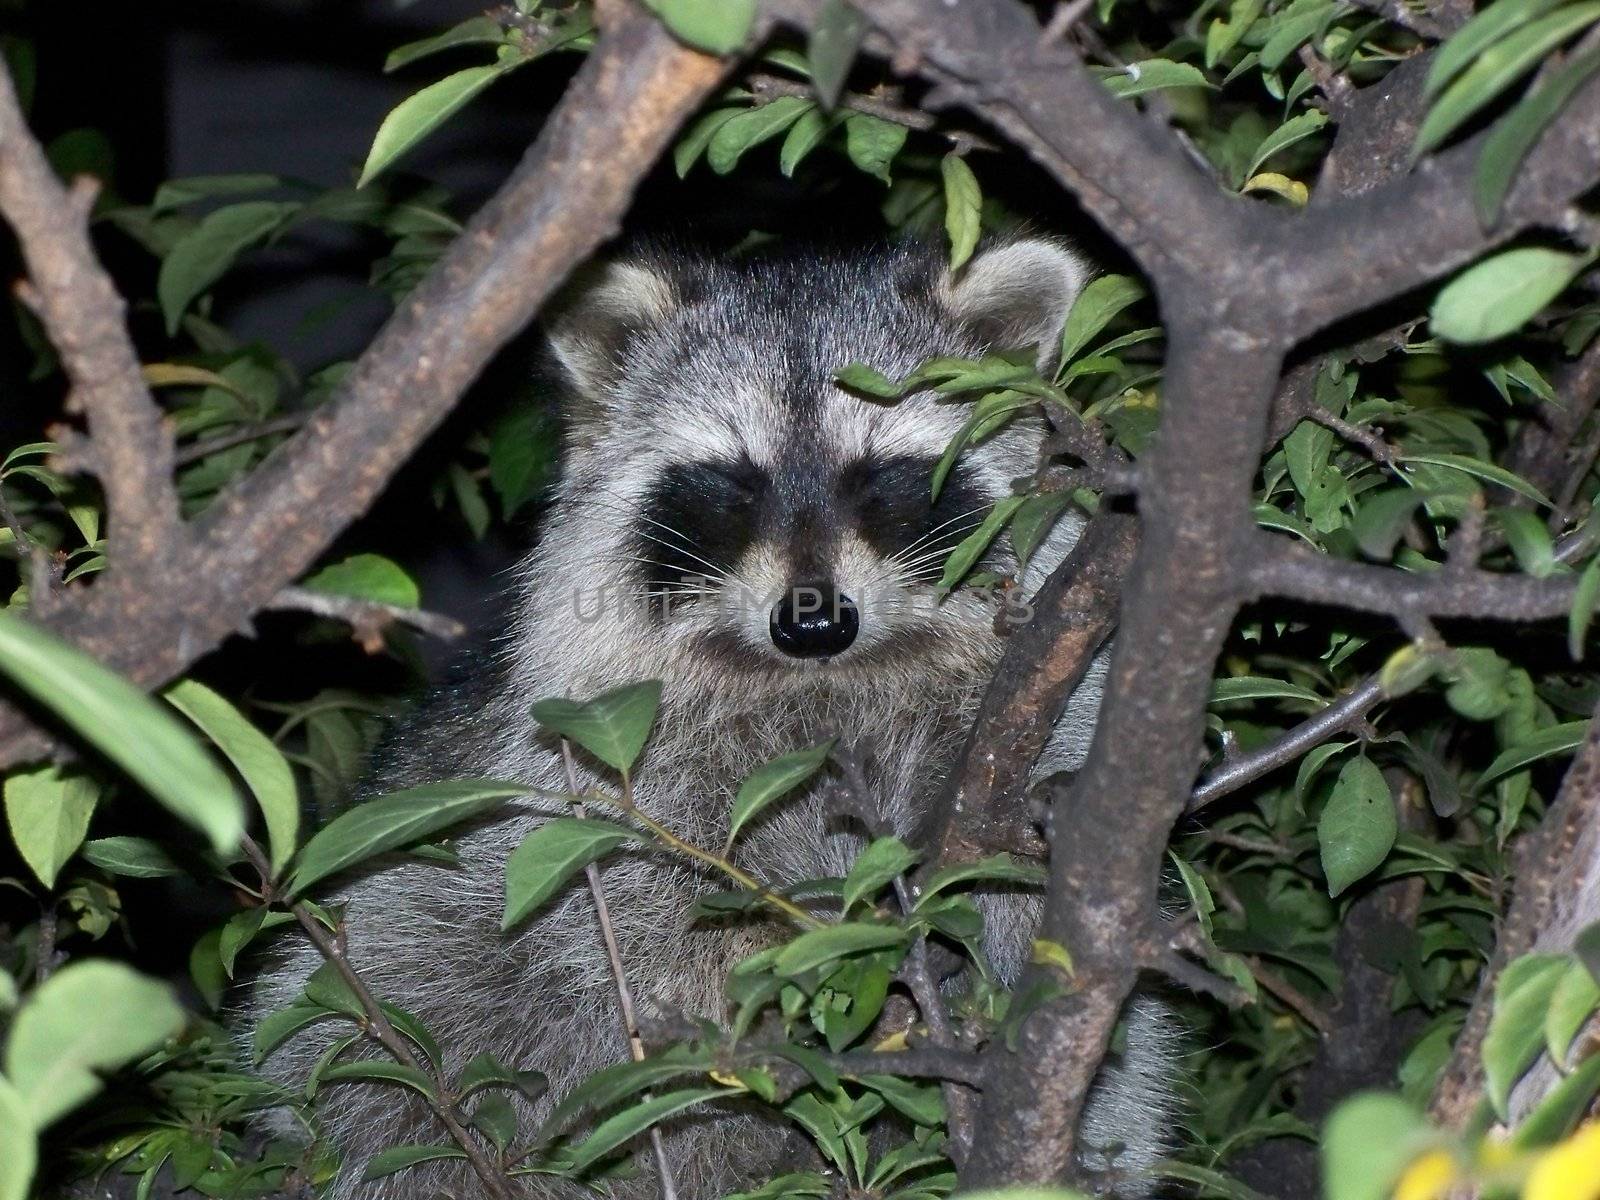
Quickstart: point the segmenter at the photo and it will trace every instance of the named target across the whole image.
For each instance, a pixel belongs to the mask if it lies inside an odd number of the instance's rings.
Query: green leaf
[[[242,173],[185,177],[166,181],[157,187],[151,206],[152,216],[202,200],[254,194],[275,190],[283,185],[283,181],[276,175]]]
[[[947,594],[977,564],[994,540],[1026,498],[1022,496],[1008,496],[997,502],[977,528],[957,545],[946,561],[936,591],[941,595]]]
[[[1600,557],[1596,557],[1583,570],[1576,586],[1568,621],[1568,648],[1570,657],[1576,662],[1583,659],[1588,629],[1593,617],[1597,602],[1600,602]]]
[[[1020,862],[1004,852],[979,860],[942,867],[932,873],[922,884],[915,910],[920,911],[932,898],[948,888],[961,884],[976,882],[995,882],[1018,883],[1041,886],[1048,880],[1047,872],[1037,864]]]
[[[823,0],[808,37],[807,57],[817,98],[823,108],[831,111],[837,103],[867,28],[866,21],[848,0]]]
[[[17,1090],[4,1078],[0,1076],[0,1200],[26,1200],[38,1161],[36,1133],[27,1105]]]
[[[1474,196],[1480,220],[1487,228],[1496,223],[1508,193],[1526,156],[1544,131],[1566,105],[1577,90],[1600,69],[1600,48],[1594,48],[1573,58],[1542,82],[1507,115],[1498,122],[1480,152],[1474,183]]]
[[[798,975],[852,954],[904,944],[907,937],[906,930],[898,927],[857,922],[834,925],[804,933],[781,949],[773,963],[775,973],[787,976]]]
[[[376,134],[357,184],[361,188],[408,152],[506,72],[507,68],[499,64],[468,68],[445,77],[404,100],[385,117]]]
[[[771,803],[808,780],[824,765],[837,739],[832,738],[808,749],[785,754],[757,768],[742,782],[732,807],[726,846],[731,847],[744,825]]]
[[[1321,1141],[1323,1193],[1326,1200],[1386,1200],[1403,1169],[1438,1137],[1418,1110],[1398,1096],[1380,1093],[1363,1093],[1342,1102],[1328,1118]]]
[[[767,103],[740,113],[719,125],[709,143],[706,155],[708,166],[718,175],[729,173],[746,151],[784,132],[803,115],[814,108],[813,101],[798,97],[782,96]]]
[[[391,1082],[415,1091],[424,1096],[434,1096],[433,1084],[429,1077],[421,1070],[387,1059],[369,1059],[332,1064],[322,1071],[321,1083],[344,1081],[370,1081]]]
[[[507,35],[499,21],[487,16],[477,16],[466,20],[440,34],[408,43],[393,50],[386,59],[383,70],[388,73],[445,50],[465,45],[498,45],[507,43]]]
[[[1501,715],[1511,704],[1511,667],[1509,662],[1493,651],[1482,647],[1458,648],[1444,664],[1443,673],[1450,682],[1445,694],[1447,702],[1461,715],[1471,720],[1491,720]]]
[[[603,1110],[635,1094],[686,1074],[702,1074],[713,1066],[711,1055],[678,1045],[645,1060],[620,1062],[591,1074],[566,1093],[552,1110],[533,1140],[534,1146],[545,1144],[564,1130],[582,1112]]]
[[[1139,281],[1129,276],[1112,274],[1100,276],[1089,283],[1075,299],[1063,328],[1061,348],[1061,362],[1065,367],[1121,312],[1144,296],[1146,291]]]
[[[1200,928],[1208,942],[1213,936],[1212,916],[1215,911],[1215,902],[1209,887],[1200,872],[1170,849],[1169,857],[1177,869],[1195,913]]]
[[[219,209],[205,216],[197,226],[178,240],[162,261],[157,282],[157,294],[169,334],[176,334],[182,318],[191,303],[218,281],[231,267],[240,253],[262,243],[279,230],[300,209],[298,204],[264,201],[251,201]]]
[[[305,844],[285,887],[288,895],[299,895],[315,883],[374,855],[415,843],[444,828],[486,814],[510,798],[525,794],[529,790],[522,785],[486,780],[464,780],[418,786],[362,803],[338,816]]]
[[[226,975],[230,978],[234,976],[237,956],[262,932],[290,923],[295,919],[287,912],[258,906],[240,912],[230,919],[219,932],[217,951],[220,963]]]
[[[1521,1122],[1509,1140],[1510,1146],[1519,1151],[1551,1145],[1566,1137],[1585,1115],[1600,1085],[1600,1055],[1591,1055],[1556,1084]]]
[[[144,976],[117,962],[81,959],[62,968],[34,990],[14,1018],[5,1049],[5,1075],[15,1087],[35,1128],[42,1128],[98,1092],[103,1085],[95,1072],[114,1070],[154,1050],[184,1027],[185,1016],[168,985]]]
[[[1321,858],[1330,896],[1336,896],[1381,865],[1394,844],[1399,827],[1394,800],[1381,771],[1367,759],[1357,757],[1343,766],[1316,828]]]
[[[417,608],[420,603],[420,589],[404,569],[390,559],[377,554],[361,553],[346,558],[320,569],[302,581],[300,586],[309,590],[404,608]]]
[[[1127,99],[1154,91],[1178,87],[1200,87],[1214,90],[1214,86],[1200,69],[1191,64],[1156,58],[1126,64],[1103,78],[1102,82],[1118,98]]]
[[[945,208],[945,228],[951,244],[950,268],[957,271],[969,260],[977,244],[981,231],[982,191],[977,179],[963,157],[951,151],[941,161],[941,173],[944,186]]]
[[[497,423],[492,433],[488,454],[490,483],[500,500],[502,515],[508,518],[543,493],[554,476],[559,452],[559,426],[549,412],[541,407],[526,405],[514,410]]]
[[[884,1097],[890,1106],[919,1125],[934,1128],[942,1127],[946,1118],[945,1108],[939,1087],[935,1084],[919,1083],[891,1075],[858,1075],[859,1082]],[[886,1056],[884,1066],[888,1068],[893,1066],[893,1056]]]
[[[528,834],[507,860],[505,879],[505,904],[501,930],[508,930],[548,900],[575,874],[626,842],[644,840],[636,831],[604,821],[572,817],[549,819]]]
[[[1524,509],[1500,509],[1494,514],[1521,569],[1537,578],[1548,577],[1556,568],[1553,540],[1545,523],[1535,514]]]
[[[1310,703],[1319,707],[1326,706],[1327,700],[1304,687],[1285,681],[1266,677],[1238,676],[1214,681],[1211,693],[1210,704],[1268,699],[1285,699]]]
[[[1495,982],[1493,1011],[1481,1050],[1488,1098],[1502,1121],[1508,1120],[1508,1099],[1512,1087],[1538,1056],[1545,1044],[1545,1021],[1551,998],[1571,960],[1562,955],[1541,954],[1524,956],[1508,964]]]
[[[1600,18],[1600,1],[1568,4],[1520,28],[1486,48],[1433,102],[1419,129],[1412,155],[1419,157],[1440,144],[1470,118],[1526,74],[1534,69],[1555,49]]]
[[[363,1182],[378,1179],[426,1162],[449,1159],[466,1159],[465,1152],[457,1147],[448,1145],[408,1145],[389,1148],[373,1156],[368,1162],[361,1177]]]
[[[861,170],[887,184],[891,183],[890,165],[905,143],[908,133],[907,127],[862,113],[852,112],[845,117],[846,149],[850,160]]]
[[[1415,489],[1402,487],[1388,489],[1363,496],[1351,522],[1350,529],[1362,553],[1371,559],[1386,562],[1392,559],[1396,545],[1425,498]]]
[[[780,151],[780,170],[786,178],[791,177],[799,163],[818,145],[832,126],[830,121],[820,110],[813,108],[801,116],[788,131]]]
[[[514,1089],[526,1098],[533,1099],[547,1090],[548,1081],[542,1072],[509,1068],[488,1053],[480,1053],[465,1065],[457,1082],[457,1092],[462,1098],[486,1087],[502,1087]]]
[[[645,0],[646,7],[652,10],[675,36],[691,46],[718,55],[730,54],[742,47],[749,36],[755,17],[758,0]]]
[[[91,840],[84,843],[81,852],[83,859],[93,865],[112,874],[129,878],[156,878],[182,875],[184,871],[160,845],[145,838],[120,835]]]
[[[1559,979],[1552,993],[1544,1024],[1545,1044],[1551,1059],[1559,1069],[1566,1070],[1568,1052],[1574,1038],[1600,1004],[1600,985],[1581,962],[1571,959],[1566,970]]]
[[[1402,461],[1408,463],[1425,463],[1450,468],[1509,489],[1547,507],[1552,506],[1552,502],[1541,492],[1519,476],[1502,468],[1464,455],[1440,453],[1436,454],[1406,454]]]
[[[194,680],[183,680],[169,687],[164,694],[167,701],[195,723],[232,763],[256,800],[267,828],[271,864],[275,874],[280,873],[294,853],[298,837],[299,809],[297,790],[291,768],[279,749],[225,698]]]
[[[1478,60],[1484,50],[1510,33],[1566,2],[1566,0],[1499,0],[1486,6],[1434,52],[1424,90],[1425,97],[1434,97],[1463,70]]]
[[[1028,497],[1018,509],[1011,523],[1009,532],[1013,549],[1020,565],[1025,567],[1034,554],[1053,530],[1061,515],[1072,503],[1071,493],[1059,490]]]
[[[1244,174],[1247,178],[1255,175],[1264,163],[1274,155],[1316,133],[1326,125],[1328,118],[1323,112],[1312,109],[1291,118],[1265,137],[1257,148]]]
[[[232,785],[190,730],[166,709],[119,676],[41,628],[10,612],[0,612],[0,670],[59,717],[177,816],[205,832],[219,854],[233,851],[243,830],[243,807]]]
[[[1309,3],[1293,2],[1275,14],[1269,26],[1269,34],[1260,51],[1260,65],[1268,71],[1276,71],[1300,46],[1323,30],[1338,14],[1339,6],[1330,0],[1321,3],[1313,1]]]
[[[100,787],[87,776],[52,765],[12,772],[4,782],[4,804],[13,842],[24,860],[47,889],[53,888],[61,867],[72,858],[82,844],[100,795]]]
[[[674,166],[679,179],[684,178],[709,145],[711,140],[722,125],[747,111],[739,107],[729,107],[706,113],[693,123],[676,144],[673,151]]]
[[[259,1065],[280,1045],[290,1037],[312,1024],[328,1019],[329,1015],[322,1007],[302,1002],[298,1002],[288,1007],[273,1012],[259,1021],[251,1037],[251,1043],[254,1064]]]
[[[1578,273],[1592,261],[1593,255],[1564,252],[1537,245],[1496,252],[1465,269],[1440,290],[1429,312],[1432,331],[1445,340],[1465,344],[1483,344],[1515,332],[1564,291]]]
[[[568,1167],[575,1174],[581,1172],[629,1140],[663,1120],[690,1107],[721,1096],[736,1094],[735,1090],[717,1087],[679,1090],[650,1098],[600,1123],[591,1135],[575,1148]]]
[[[646,681],[612,689],[586,702],[555,698],[538,701],[532,707],[532,716],[541,727],[575,743],[606,764],[623,773],[631,769],[649,736],[660,703],[662,688],[660,681]]]
[[[1588,731],[1589,721],[1583,720],[1563,724],[1544,729],[1517,745],[1510,747],[1497,756],[1478,780],[1481,787],[1545,758],[1571,753],[1583,744]]]
[[[877,838],[857,857],[845,881],[842,894],[842,910],[847,912],[858,902],[872,897],[882,888],[907,871],[917,862],[919,855],[896,837]]]

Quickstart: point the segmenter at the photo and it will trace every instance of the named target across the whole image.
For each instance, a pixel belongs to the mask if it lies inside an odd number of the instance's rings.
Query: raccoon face
[[[551,344],[571,386],[561,529],[583,539],[587,578],[604,580],[652,640],[728,666],[771,674],[838,670],[918,656],[993,624],[993,601],[961,592],[941,599],[934,589],[948,554],[1036,463],[1040,426],[1021,421],[963,453],[934,493],[935,468],[971,410],[924,393],[890,405],[861,399],[835,385],[836,372],[857,361],[899,378],[930,357],[1057,345],[1065,315],[1088,274],[1080,259],[1054,242],[1024,239],[989,248],[953,277],[937,248],[913,246],[844,253],[714,259],[659,252],[608,264],[574,285],[551,328]],[[998,545],[988,564],[1007,570],[1010,552]]]

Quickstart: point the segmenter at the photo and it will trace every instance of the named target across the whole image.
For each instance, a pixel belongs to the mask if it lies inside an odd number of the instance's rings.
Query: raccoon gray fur
[[[555,694],[581,698],[646,677],[665,681],[661,717],[634,775],[639,807],[687,838],[720,846],[736,784],[758,764],[836,733],[866,748],[873,798],[898,831],[909,834],[957,749],[1003,646],[991,601],[968,590],[931,602],[942,558],[1037,461],[1042,425],[1021,421],[965,451],[933,503],[931,472],[970,410],[923,393],[894,404],[864,402],[835,386],[835,371],[857,361],[899,378],[930,357],[1037,346],[1046,361],[1088,270],[1073,251],[1045,239],[993,244],[952,277],[939,250],[919,245],[717,258],[656,249],[594,268],[574,283],[548,328],[565,385],[564,473],[538,545],[519,570],[516,612],[485,662],[402,724],[379,754],[364,796],[433,780],[488,776],[566,790],[558,749],[530,720],[530,703]],[[351,958],[379,996],[415,1013],[450,1051],[449,1071],[481,1051],[550,1076],[552,1097],[627,1055],[611,973],[582,880],[522,928],[502,936],[503,862],[532,826],[559,806],[529,800],[460,837],[458,869],[412,859],[383,865],[342,887]],[[694,898],[723,884],[665,852],[615,855],[602,871],[630,985],[644,1007],[721,1019],[725,970],[771,940],[773,928],[696,924]],[[1149,1191],[1137,1175],[1160,1152],[1170,1125],[1170,1036],[1158,1003],[1135,1001],[1124,1061],[1107,1067],[1087,1110],[1085,1159],[1127,1196]],[[365,1160],[388,1145],[443,1140],[431,1116],[394,1086],[342,1083],[323,1090],[319,1119],[345,1156],[332,1196],[400,1200],[480,1192],[459,1163],[437,1164],[358,1184]],[[680,1197],[707,1200],[781,1167],[795,1140],[767,1118],[711,1114],[682,1118],[664,1130]],[[826,780],[768,810],[741,838],[738,860],[776,883],[845,873],[862,839],[829,818]],[[1038,902],[1014,895],[985,897],[989,957],[1011,978],[1026,959]],[[1087,751],[1104,663],[1072,698],[1039,771],[1078,767]],[[285,939],[249,1003],[252,1020],[291,1002],[318,961],[309,945]],[[267,1073],[297,1086],[332,1039],[313,1030],[275,1052]],[[1081,522],[1067,517],[1030,565],[1024,586],[1036,585],[1073,545]],[[607,1185],[618,1198],[659,1195],[653,1162],[642,1156],[637,1179]],[[530,1197],[591,1195],[575,1185],[533,1179]],[[778,610],[815,587],[822,615]],[[1002,543],[987,564],[1004,572],[1016,563]]]

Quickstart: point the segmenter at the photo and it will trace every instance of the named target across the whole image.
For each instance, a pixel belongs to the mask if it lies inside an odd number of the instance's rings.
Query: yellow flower
[[[1600,1121],[1591,1121],[1580,1127],[1573,1135],[1541,1157],[1529,1175],[1523,1194],[1523,1200],[1600,1200]]]
[[[1409,1165],[1399,1179],[1393,1193],[1393,1200],[1440,1200],[1459,1176],[1453,1155],[1443,1149],[1434,1149],[1420,1156]]]

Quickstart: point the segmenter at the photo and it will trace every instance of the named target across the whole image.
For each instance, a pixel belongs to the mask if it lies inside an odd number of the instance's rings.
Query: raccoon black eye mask
[[[662,717],[633,775],[639,805],[685,837],[720,846],[734,789],[755,766],[842,729],[872,748],[868,785],[895,828],[908,836],[960,743],[1002,648],[989,602],[960,590],[935,605],[927,597],[943,556],[1036,460],[1042,428],[1021,420],[967,450],[935,500],[930,474],[968,412],[919,394],[894,405],[870,404],[838,388],[835,372],[854,361],[900,377],[928,358],[1035,346],[1046,363],[1088,269],[1071,249],[1044,239],[991,245],[953,277],[939,248],[913,245],[711,258],[655,248],[595,266],[575,281],[547,323],[566,427],[563,477],[535,550],[518,570],[516,613],[491,650],[462,664],[458,678],[396,724],[375,757],[362,797],[428,781],[485,775],[565,791],[560,754],[528,718],[532,701],[554,695],[584,696],[643,678],[663,681]],[[509,935],[500,931],[504,859],[532,827],[558,810],[540,801],[461,837],[458,869],[409,859],[349,880],[332,900],[345,905],[350,954],[379,995],[418,1015],[461,1062],[480,1052],[549,1074],[553,1101],[595,1070],[626,1058],[612,980],[586,891],[572,890]],[[719,886],[682,862],[640,853],[610,859],[604,874],[618,942],[635,995],[663,1010],[723,1019],[725,972],[761,943],[749,926],[696,923],[695,897]],[[1105,1069],[1088,1106],[1083,1139],[1090,1168],[1115,1167],[1116,1191],[1144,1195],[1137,1173],[1162,1152],[1172,1122],[1170,1025],[1152,1000],[1134,1001],[1125,1053]],[[345,1167],[330,1195],[425,1200],[441,1190],[477,1194],[469,1174],[447,1160],[360,1185],[366,1159],[392,1144],[437,1141],[429,1114],[398,1087],[350,1083],[326,1091],[320,1120],[343,1150]],[[663,1131],[681,1197],[707,1200],[770,1173],[803,1146],[757,1115],[669,1123]],[[799,792],[741,836],[739,855],[775,883],[845,873],[861,843],[831,820],[820,790]],[[1037,903],[1018,892],[982,896],[988,957],[1010,978],[1027,958]],[[1100,662],[1069,703],[1038,770],[1079,766],[1092,731],[1104,667]],[[256,986],[250,1017],[286,1006],[319,961],[311,949],[287,934]],[[298,1087],[332,1038],[320,1025],[281,1048],[266,1064],[272,1077]],[[1065,518],[1031,559],[1020,583],[1031,588],[1071,549],[1081,525]],[[636,1179],[608,1185],[618,1198],[658,1194],[647,1162]],[[532,1177],[532,1197],[587,1196],[577,1185]],[[584,604],[598,588],[656,603]],[[1004,543],[993,550],[995,569],[1017,569]]]

